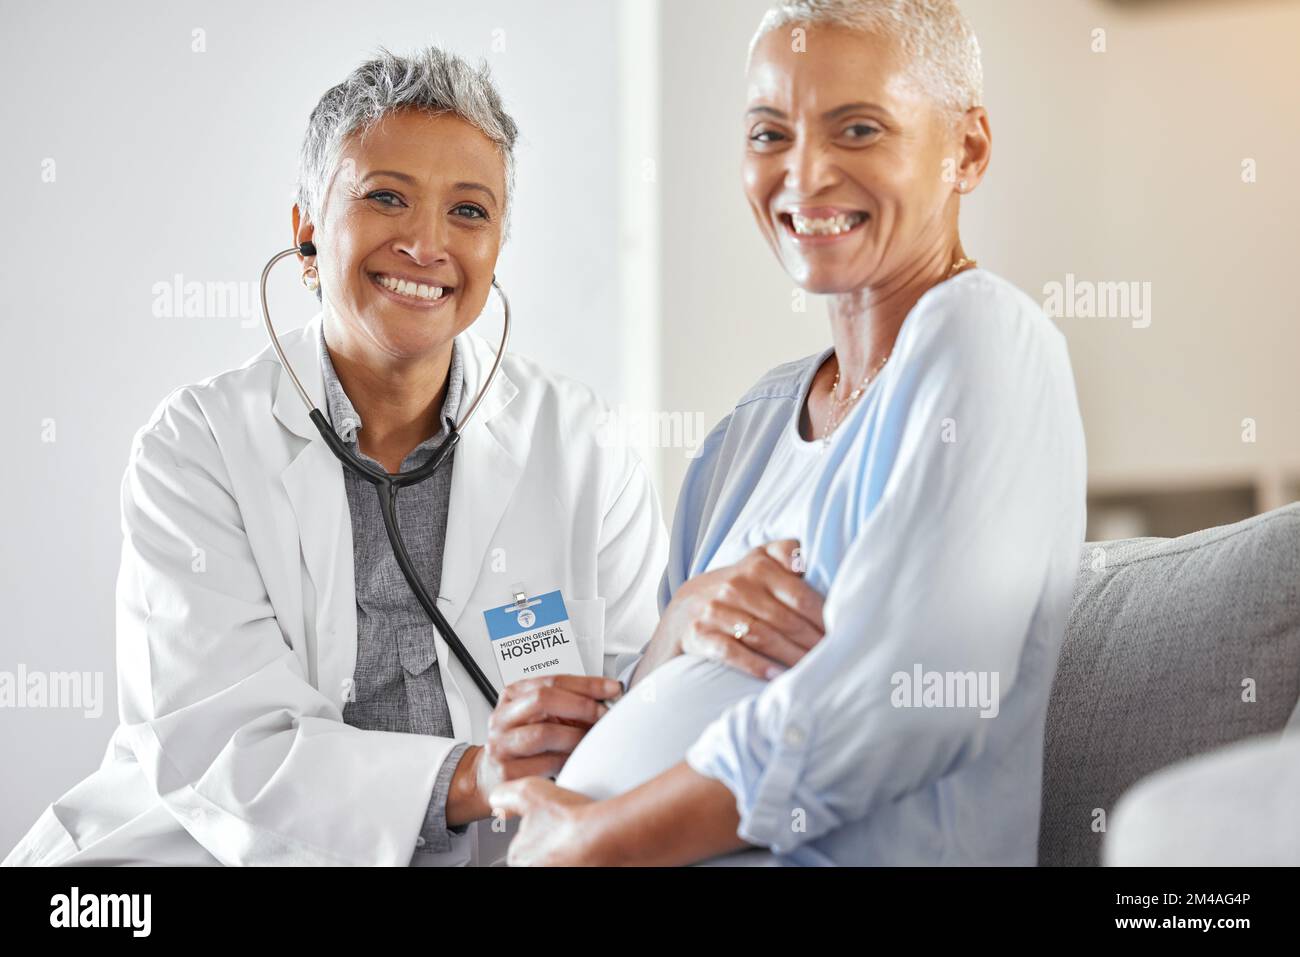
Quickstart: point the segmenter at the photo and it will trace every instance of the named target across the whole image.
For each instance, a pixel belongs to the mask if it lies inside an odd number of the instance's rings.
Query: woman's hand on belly
[[[684,653],[715,660],[760,679],[769,680],[795,664],[824,637],[823,596],[803,580],[798,541],[784,539],[754,549],[739,562],[694,577],[679,588],[663,615],[631,683],[635,684],[667,660]]]

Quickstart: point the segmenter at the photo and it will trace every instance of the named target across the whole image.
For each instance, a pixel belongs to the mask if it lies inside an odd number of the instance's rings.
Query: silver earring
[[[314,292],[319,288],[319,276],[317,267],[312,265],[305,268],[302,274],[302,283],[309,291]]]
[[[961,180],[959,184],[959,192],[963,193],[967,191],[968,181],[966,180]]]

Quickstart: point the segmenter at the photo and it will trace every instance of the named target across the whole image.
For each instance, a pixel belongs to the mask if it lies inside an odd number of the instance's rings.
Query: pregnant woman
[[[533,777],[500,786],[490,796],[494,808],[525,818],[508,857],[512,864],[684,864],[755,847],[766,862],[806,864],[1035,864],[1044,722],[1084,529],[1086,452],[1065,340],[1029,297],[966,257],[958,230],[961,197],[979,185],[990,161],[978,41],[951,0],[806,0],[774,7],[759,25],[749,63],[744,186],[757,223],[784,268],[802,288],[829,296],[832,349],[769,371],[708,437],[680,496],[660,602],[663,615],[629,691],[574,751],[556,783]],[[824,637],[782,630],[770,596],[754,586],[787,551],[789,539],[800,543],[804,580],[825,602],[807,613],[824,624]],[[769,679],[690,652],[710,632],[747,651],[812,647],[793,667]]]

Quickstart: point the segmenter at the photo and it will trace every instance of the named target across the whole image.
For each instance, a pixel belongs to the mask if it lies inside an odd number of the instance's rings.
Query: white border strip
[[[618,0],[618,95],[619,287],[626,400],[631,408],[649,415],[660,408],[662,396],[661,302],[660,289],[660,195],[661,157],[659,153],[660,103],[660,0]],[[637,447],[657,486],[662,489],[664,449]]]

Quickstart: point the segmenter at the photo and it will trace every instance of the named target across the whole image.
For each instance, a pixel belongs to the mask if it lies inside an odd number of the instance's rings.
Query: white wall
[[[603,0],[569,0],[560,8],[529,2],[316,2],[309,5],[257,3],[154,3],[147,7],[65,2],[0,5],[0,211],[0,322],[7,361],[0,392],[9,427],[0,494],[6,513],[0,551],[4,619],[0,669],[103,672],[106,700],[99,720],[60,710],[0,710],[0,856],[8,850],[44,806],[96,766],[115,723],[113,593],[120,544],[118,488],[132,435],[170,389],[235,366],[264,345],[255,309],[248,318],[154,318],[152,286],[179,273],[190,281],[255,281],[268,255],[291,244],[289,214],[299,140],[316,99],[382,43],[399,52],[436,41],[473,60],[486,56],[521,131],[514,234],[496,271],[515,309],[515,348],[595,386],[616,402],[624,398],[617,244],[606,241],[617,207],[615,7]],[[281,330],[302,324],[316,305],[287,262],[273,276],[272,311]],[[206,53],[191,52],[192,29],[206,30]],[[54,159],[55,182],[41,181],[46,158]],[[43,422],[54,420],[54,443],[42,441]]]
[[[996,140],[994,173],[969,211],[969,245],[1031,293],[1071,271],[1082,278],[1152,282],[1152,324],[1143,329],[1115,320],[1061,319],[1075,361],[1093,481],[1212,473],[1231,466],[1300,461],[1300,324],[1291,280],[1295,273],[1300,190],[1294,167],[1300,152],[1300,4],[1259,0],[1210,0],[1154,3],[1131,10],[1089,0],[1054,0],[1048,3],[967,0],[985,45]],[[1106,28],[1107,53],[1090,52],[1090,30]],[[1258,161],[1258,182],[1242,183],[1242,162],[1249,157]],[[1257,419],[1258,442],[1242,443],[1241,420]]]

